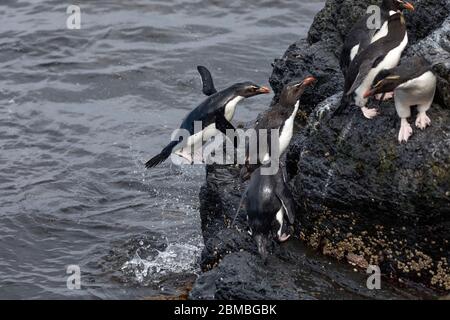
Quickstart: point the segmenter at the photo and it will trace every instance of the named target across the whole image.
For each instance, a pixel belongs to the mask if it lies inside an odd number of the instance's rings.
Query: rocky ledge
[[[381,109],[383,114],[372,120],[365,120],[359,110],[350,108],[342,114],[330,120],[329,116],[340,100],[343,80],[337,63],[343,37],[371,1],[341,0],[328,0],[324,8],[316,17],[307,38],[291,45],[281,59],[275,60],[273,74],[270,80],[277,97],[283,84],[310,74],[318,78],[315,88],[305,93],[298,119],[299,126],[286,157],[286,168],[297,207],[295,238],[282,245],[275,245],[268,263],[265,267],[256,252],[256,247],[247,232],[247,225],[243,213],[234,228],[229,227],[244,189],[238,178],[238,168],[213,165],[207,168],[207,181],[200,194],[202,227],[205,245],[201,260],[203,272],[194,285],[189,298],[297,299],[370,297],[375,298],[435,297],[450,292],[450,10],[450,0],[429,0],[413,1],[417,11],[407,15],[410,44],[405,56],[419,53],[435,65],[434,69],[438,77],[438,88],[434,103],[429,114],[433,125],[424,131],[415,130],[408,144],[399,144],[396,139],[399,123],[392,101],[383,102]],[[385,281],[382,290],[369,291],[366,287],[365,270],[369,264],[380,266]],[[352,265],[362,272],[354,273],[347,263]]]

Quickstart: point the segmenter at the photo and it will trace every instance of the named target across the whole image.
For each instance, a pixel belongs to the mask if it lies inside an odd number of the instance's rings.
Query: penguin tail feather
[[[168,145],[157,155],[145,163],[145,167],[148,169],[156,166],[163,162],[171,155],[172,151],[174,148],[179,142],[177,141],[173,141]]]

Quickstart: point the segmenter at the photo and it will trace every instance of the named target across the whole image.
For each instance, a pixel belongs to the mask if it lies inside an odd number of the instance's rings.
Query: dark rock
[[[450,234],[450,123],[449,95],[450,85],[450,21],[447,1],[422,1],[415,3],[417,12],[407,17],[410,23],[422,16],[428,22],[427,27],[416,26],[417,30],[408,25],[411,45],[406,52],[406,56],[420,54],[433,64],[438,80],[435,103],[429,113],[433,122],[432,127],[422,132],[416,129],[413,138],[405,145],[399,145],[396,139],[399,127],[399,121],[392,102],[383,103],[382,115],[371,121],[364,119],[359,110],[352,110],[328,122],[329,112],[337,106],[341,95],[338,91],[325,89],[323,95],[335,94],[321,103],[311,112],[308,123],[293,140],[287,159],[287,167],[297,204],[305,210],[299,215],[301,238],[324,253],[343,259],[349,252],[364,256],[371,264],[379,264],[383,259],[384,272],[394,277],[405,277],[439,289],[450,290],[449,248]],[[425,31],[431,30],[430,25],[439,27],[428,35]],[[301,72],[311,66],[297,61],[302,66]],[[431,7],[440,12],[430,16]],[[316,40],[314,28],[309,41]],[[335,81],[337,75],[331,74],[331,82]],[[336,25],[336,33],[339,29],[339,21]],[[288,68],[293,65],[289,61]]]
[[[450,232],[450,122],[449,93],[450,87],[449,0],[431,0],[413,1],[417,11],[407,15],[410,45],[404,55],[421,54],[433,64],[438,77],[438,88],[435,101],[429,113],[433,125],[423,132],[414,128],[414,134],[407,144],[397,144],[399,122],[392,101],[382,103],[382,115],[370,121],[363,118],[360,111],[350,108],[341,115],[330,119],[330,111],[336,107],[342,93],[343,79],[337,62],[343,37],[370,1],[355,1],[329,0],[324,8],[316,17],[306,40],[301,40],[289,47],[283,58],[275,61],[273,73],[270,81],[277,95],[285,83],[311,74],[319,79],[313,90],[307,90],[302,98],[302,112],[304,123],[293,140],[286,158],[286,168],[298,209],[295,235],[304,243],[326,255],[342,260],[356,261],[379,265],[384,275],[394,279],[397,287],[406,282],[420,288],[412,297],[435,295],[420,284],[442,291],[450,290],[449,248]],[[244,186],[240,184],[238,167],[207,166],[207,182],[200,195],[202,227],[205,243],[201,264],[204,271],[194,286],[190,298],[249,298],[260,299],[382,297],[399,298],[393,290],[370,292],[365,288],[365,275],[353,273],[343,264],[332,263],[319,255],[310,252],[295,238],[282,245],[275,245],[268,266],[262,265],[251,237],[246,232],[247,225],[244,212],[238,218],[236,228],[229,229],[229,224],[235,214]],[[332,268],[325,276],[322,268]],[[334,281],[344,290],[337,290]],[[280,282],[285,289],[279,289]]]
[[[244,211],[239,215],[233,228],[230,228],[230,223],[234,217],[239,204],[243,187],[239,181],[239,169],[216,165],[210,165],[207,172],[207,182],[200,193],[202,229],[205,245],[201,260],[203,272],[196,281],[190,294],[190,299],[335,299],[388,299],[429,298],[433,296],[432,292],[425,290],[397,289],[387,282],[383,282],[382,290],[368,290],[366,284],[367,276],[363,273],[356,273],[346,265],[332,262],[328,259],[305,247],[299,240],[294,238],[280,245],[273,243],[267,265],[264,265],[257,251],[256,245],[248,233]]]
[[[429,298],[432,292],[420,292],[394,289],[390,283],[383,283],[382,290],[368,290],[366,284],[367,276],[353,271],[343,264],[332,263],[328,258],[322,257],[315,252],[308,249],[297,239],[293,239],[281,245],[273,244],[267,265],[264,265],[257,251],[256,245],[247,231],[247,225],[244,212],[239,216],[235,227],[229,228],[240,200],[242,186],[237,178],[240,169],[214,165],[208,167],[208,176],[206,185],[201,190],[201,215],[205,246],[201,261],[203,272],[196,281],[190,294],[190,299],[250,299],[254,300],[277,299],[365,299],[369,298],[384,299]]]
[[[450,231],[450,130],[450,110],[435,103],[428,114],[433,122],[432,126],[424,131],[415,129],[413,137],[405,144],[399,144],[397,140],[399,121],[391,102],[383,104],[381,115],[370,121],[365,119],[359,109],[354,108],[328,122],[328,110],[337,107],[341,94],[336,94],[320,104],[310,118],[308,124],[295,139],[287,156],[287,168],[296,202],[305,210],[297,216],[303,227],[297,229],[303,239],[313,247],[342,260],[349,253],[363,255],[370,264],[380,264],[383,258],[384,272],[396,277],[404,277],[446,290],[450,289],[449,249]]]

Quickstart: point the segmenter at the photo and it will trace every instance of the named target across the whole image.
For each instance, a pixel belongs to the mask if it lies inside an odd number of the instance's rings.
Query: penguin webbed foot
[[[408,123],[406,119],[402,119],[401,126],[399,132],[398,139],[399,143],[405,142],[406,143],[412,134],[413,132],[411,125]]]
[[[281,243],[286,242],[291,236],[292,235],[288,233],[284,233],[280,236],[279,236],[277,240]]]
[[[415,126],[420,129],[423,130],[427,127],[431,125],[431,121],[430,119],[425,112],[423,112],[418,114],[416,119]]]
[[[374,108],[361,107],[361,110],[365,118],[366,117],[368,119],[372,119],[378,115],[379,113],[378,109]]]

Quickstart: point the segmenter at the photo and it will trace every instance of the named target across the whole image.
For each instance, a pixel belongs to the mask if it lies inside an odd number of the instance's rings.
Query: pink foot
[[[430,126],[431,122],[430,118],[427,116],[425,112],[421,113],[419,113],[416,119],[415,126],[416,124],[416,127],[422,130],[423,130],[427,127]]]
[[[366,118],[371,119],[377,116],[378,114],[378,110],[374,108],[375,109],[370,109],[366,107],[362,107],[361,109],[363,113]]]
[[[389,93],[385,93],[385,95],[383,99],[383,101],[389,100],[393,98],[394,96],[394,92],[387,92]],[[374,96],[376,100],[381,100],[382,94],[378,94]]]
[[[408,123],[406,119],[402,119],[401,121],[401,125],[398,137],[398,139],[400,143],[405,142],[407,142],[413,132],[411,125]]]
[[[283,242],[287,241],[290,237],[292,235],[287,234],[289,235],[284,234],[278,237],[279,242]]]

